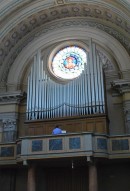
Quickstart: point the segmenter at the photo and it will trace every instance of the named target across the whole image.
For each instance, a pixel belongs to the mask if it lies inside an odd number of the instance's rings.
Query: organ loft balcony
[[[13,141],[14,145],[5,147],[2,144],[1,149],[1,157],[11,157],[13,152],[17,158],[17,154],[20,155],[19,160],[32,159],[34,153],[41,152],[42,158],[47,157],[53,158],[55,151],[59,153],[58,156],[62,156],[62,152],[66,152],[66,156],[71,156],[70,152],[74,149],[75,151],[72,156],[79,156],[80,152],[86,156],[86,155],[90,151],[92,156],[94,142],[93,137],[97,134],[107,136],[108,132],[108,121],[106,107],[106,99],[104,83],[105,83],[104,78],[103,64],[97,51],[96,45],[90,38],[89,45],[89,51],[84,49],[84,45],[78,46],[72,42],[71,46],[62,45],[59,50],[52,51],[52,55],[50,55],[49,62],[46,61],[41,50],[37,51],[32,60],[27,80],[27,96],[25,105],[26,109],[24,111],[24,118],[20,114],[18,120],[15,124],[11,122],[4,122],[5,129],[2,133],[2,141],[6,143]],[[52,134],[53,128],[58,125],[61,128],[63,133],[56,137]],[[104,151],[106,154],[107,146],[106,136],[103,140],[104,144]],[[11,130],[7,128],[11,126]],[[90,144],[90,147],[85,146]],[[19,105],[19,112],[21,105]],[[55,146],[53,149],[53,142]],[[47,155],[48,151],[50,155]]]
[[[98,147],[101,147],[102,157],[107,157],[107,146],[108,142],[107,138],[108,125],[107,118],[105,114],[97,114],[99,115],[94,114],[89,116],[88,115],[65,117],[59,118],[49,119],[25,120],[23,118],[23,124],[20,120],[21,125],[17,133],[15,128],[16,123],[8,121],[6,121],[5,127],[10,126],[14,127],[11,131],[8,129],[1,134],[3,137],[0,144],[0,164],[9,164],[26,163],[25,161],[35,160],[39,159],[46,160],[50,158],[52,159],[56,157],[60,158],[69,157],[75,158],[80,157],[88,157],[93,156],[94,148],[93,149],[94,144],[99,145]],[[53,135],[52,131],[57,124],[62,130],[62,133],[58,135]]]
[[[26,165],[26,163],[37,160],[45,160],[57,158],[60,160],[64,159],[64,158],[76,160],[76,158],[85,158],[85,160],[89,160],[93,157],[105,158],[123,158],[125,154],[125,156],[129,156],[130,148],[129,146],[130,142],[130,136],[110,136],[108,132],[108,119],[106,114],[98,114],[70,116],[54,118],[45,119],[25,120],[25,112],[24,114],[24,118],[20,117],[19,125],[20,127],[16,132],[16,121],[5,121],[4,126],[5,130],[1,134],[1,138],[3,135],[3,139],[1,139],[0,148],[0,165],[21,164]],[[57,124],[62,130],[62,133],[57,135],[53,135],[52,131]]]

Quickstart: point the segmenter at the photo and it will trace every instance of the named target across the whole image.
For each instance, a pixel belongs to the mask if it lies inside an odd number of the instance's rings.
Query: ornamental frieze
[[[18,103],[23,99],[26,97],[26,93],[22,93],[21,91],[19,92],[8,92],[0,94],[0,104],[4,103],[8,104],[6,103],[13,103],[11,102],[15,103]]]
[[[125,35],[129,37],[130,31],[130,23],[128,23],[128,20],[124,20],[124,18],[109,10],[109,9],[101,7],[97,7],[93,5],[80,4],[80,5],[75,4],[71,5],[71,4],[68,6],[64,5],[60,6],[57,6],[54,8],[47,9],[39,11],[35,16],[35,14],[32,9],[32,14],[24,20],[14,21],[13,25],[10,25],[14,28],[3,27],[3,32],[1,29],[1,39],[3,38],[0,49],[0,54],[1,60],[4,60],[6,56],[10,51],[22,38],[33,30],[46,23],[54,20],[59,19],[71,17],[85,17],[86,19],[90,19],[90,17],[96,20],[97,23],[102,23],[104,22],[106,26],[111,25],[118,30],[122,31],[120,36],[119,36],[119,32],[117,32],[119,37],[118,38],[121,41],[120,39],[124,32],[126,34]],[[129,41],[127,38],[126,41],[123,45],[127,44]],[[111,34],[113,37],[117,36],[116,34],[112,33]],[[25,15],[20,16],[24,19]]]
[[[42,25],[41,27],[37,28],[30,32],[30,35],[25,35],[25,37],[21,39],[14,48],[9,52],[11,53],[6,56],[6,60],[4,62],[5,67],[4,70],[2,77],[0,81],[3,82],[4,82],[7,80],[8,72],[12,64],[18,55],[23,49],[26,46],[32,41],[42,35],[55,30],[64,28],[64,29],[71,26],[80,27],[86,28],[87,27],[94,29],[96,28],[101,30],[113,36],[122,43],[124,47],[130,52],[129,40],[126,38],[120,33],[114,29],[103,24],[101,24],[97,22],[91,21],[93,20],[88,21],[85,19],[78,19],[77,17],[76,21],[72,19],[66,20],[56,21],[51,24]]]

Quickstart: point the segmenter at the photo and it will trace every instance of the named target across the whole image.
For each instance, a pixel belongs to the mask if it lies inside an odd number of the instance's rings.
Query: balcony
[[[19,163],[24,161],[41,159],[41,160],[57,158],[72,157],[93,157],[113,159],[120,158],[129,158],[130,156],[130,135],[124,136],[116,136],[110,137],[106,135],[100,134],[95,134],[91,133],[87,132],[89,133],[69,133],[57,135],[51,135],[33,136],[21,137],[16,143],[0,144],[0,164],[14,164]]]

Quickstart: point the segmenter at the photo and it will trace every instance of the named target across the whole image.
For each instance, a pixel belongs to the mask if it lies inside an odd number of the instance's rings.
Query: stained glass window
[[[86,63],[87,59],[86,53],[82,48],[75,46],[69,46],[62,49],[58,52],[57,53],[54,57],[52,61],[52,70],[55,76],[56,76],[63,79],[72,79],[77,77],[81,74],[84,69],[84,64]]]

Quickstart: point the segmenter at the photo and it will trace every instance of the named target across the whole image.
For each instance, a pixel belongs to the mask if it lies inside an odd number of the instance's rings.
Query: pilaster
[[[111,82],[111,84],[112,88],[116,91],[118,95],[122,96],[123,109],[124,117],[125,127],[125,131],[126,133],[130,133],[130,81],[128,80],[118,79],[120,80],[118,80]]]
[[[21,91],[18,91],[14,92],[9,92],[1,93],[0,96],[0,142],[11,142],[16,140],[18,127],[18,121],[19,109],[19,105],[21,101],[25,96]]]

